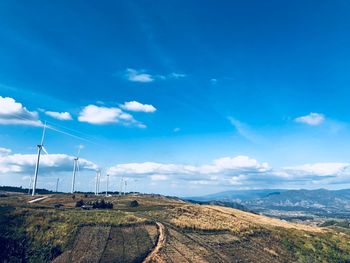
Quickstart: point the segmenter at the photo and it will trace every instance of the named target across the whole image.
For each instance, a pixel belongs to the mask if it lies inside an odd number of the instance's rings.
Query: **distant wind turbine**
[[[58,192],[59,178],[57,178],[56,185],[55,193],[56,192],[57,193]]]
[[[78,148],[78,152],[76,157],[73,160],[73,169],[72,180],[71,193],[74,193],[75,191],[75,184],[76,174],[78,170],[79,172],[79,162],[78,164],[79,156],[80,152],[83,147],[81,144]]]
[[[32,177],[29,177],[30,181],[29,180],[28,194],[29,195],[30,195],[30,191],[32,187]]]
[[[96,180],[95,191],[95,195],[97,195],[98,197],[99,193],[99,187],[101,174],[101,170],[100,169],[96,171]]]
[[[42,135],[41,142],[38,146],[37,144],[38,150],[37,155],[37,159],[35,169],[34,180],[33,185],[32,196],[36,195],[35,194],[37,182],[38,173],[39,169],[39,165],[40,161],[41,151],[44,151],[48,156],[48,154],[45,148],[44,147],[44,142],[46,127],[46,121],[43,127],[43,131]]]
[[[107,174],[107,178],[106,191],[106,198],[108,196],[108,192],[109,180],[109,174]]]
[[[120,196],[123,195],[123,188],[124,180],[122,176],[121,179],[120,186],[120,190],[119,194]]]

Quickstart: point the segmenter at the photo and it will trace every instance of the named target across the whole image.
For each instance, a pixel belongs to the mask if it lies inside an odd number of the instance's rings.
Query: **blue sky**
[[[349,188],[350,126],[349,104],[350,64],[350,4],[346,1],[216,1],[157,1],[64,1],[4,1],[0,1],[0,148],[1,184],[21,185],[27,186],[34,170],[33,159],[41,134],[41,125],[45,120],[52,127],[70,135],[48,129],[45,145],[50,155],[44,157],[38,184],[43,187],[52,188],[57,177],[61,178],[61,190],[69,190],[73,156],[79,144],[85,145],[81,155],[83,167],[78,176],[78,190],[92,190],[95,166],[111,174],[113,186],[116,190],[122,177],[128,181],[129,190],[133,190],[178,195],[202,194],[231,189],[264,188]]]

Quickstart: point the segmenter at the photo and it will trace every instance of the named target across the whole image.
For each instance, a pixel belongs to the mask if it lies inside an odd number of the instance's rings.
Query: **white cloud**
[[[242,185],[244,180],[248,179],[247,178],[247,177],[248,176],[244,175],[240,174],[242,175],[234,176],[228,179],[228,182],[232,185]]]
[[[70,113],[68,112],[57,112],[49,111],[45,111],[45,114],[56,119],[61,120],[72,120],[72,117]]]
[[[177,127],[173,129],[173,133],[174,131],[176,133],[181,131],[182,130],[178,127]]]
[[[145,72],[141,70],[141,71],[129,68],[127,68],[126,71],[126,76],[129,81],[135,82],[139,82],[144,83],[152,82],[154,81],[154,77],[150,74],[146,73]]]
[[[153,75],[149,73],[148,72],[147,74],[145,70],[138,70],[130,68],[127,68],[126,71],[125,75],[128,80],[134,82],[148,83],[157,80],[159,80],[176,79],[184,78],[188,75],[181,73],[173,72],[166,75],[159,74],[157,75]]]
[[[38,113],[34,111],[30,111],[20,103],[15,101],[13,98],[0,96],[0,124],[5,125],[22,125],[41,126],[42,124],[40,120],[37,118],[39,118]]]
[[[168,176],[164,175],[151,175],[150,177],[152,181],[163,181],[168,180]]]
[[[216,85],[218,82],[218,80],[216,78],[212,78],[211,80],[210,78],[210,82],[212,85]]]
[[[318,113],[310,113],[310,114],[303,116],[302,116],[295,118],[295,121],[300,123],[304,123],[312,126],[316,126],[322,124],[324,122],[325,118],[326,117],[322,114]]]
[[[80,113],[78,119],[81,122],[87,122],[93,124],[100,124],[115,123],[119,122],[119,118],[121,114],[122,116],[122,111],[118,108],[111,108],[100,106],[93,105],[89,105],[85,107],[84,107],[82,111]]]
[[[135,101],[128,101],[130,102],[126,102],[122,105],[120,106],[125,110],[139,112],[144,112],[151,113],[156,111],[156,109],[153,105],[147,104],[143,104],[139,102]]]
[[[11,150],[6,148],[0,147],[0,156],[2,156],[7,155],[11,153]]]
[[[188,75],[181,73],[171,72],[173,73],[168,74],[167,78],[172,78],[177,79],[184,78]]]
[[[150,162],[118,164],[109,168],[108,173],[115,176],[122,176],[132,178],[148,178],[155,183],[156,181],[171,180],[172,182],[181,184],[185,181],[195,185],[219,186],[226,187],[233,186],[247,188],[279,187],[283,185],[287,187],[290,185],[300,185],[301,187],[307,182],[318,182],[319,185],[331,183],[344,182],[350,183],[350,163],[322,163],[306,164],[298,166],[286,167],[275,169],[271,168],[266,162],[260,162],[247,156],[237,156],[235,157],[225,157],[213,160],[211,163],[202,165],[194,165]]]
[[[229,117],[228,119],[235,128],[238,133],[243,137],[249,141],[254,142],[254,143],[262,141],[262,137],[257,134],[247,125],[232,117]]]
[[[10,155],[0,156],[0,173],[5,174],[13,173],[17,173],[24,174],[33,173],[37,156],[36,154],[12,154]],[[65,154],[51,154],[47,155],[42,155],[40,161],[40,173],[63,172],[70,172],[72,169],[74,156],[70,156]],[[79,158],[79,164],[80,170],[97,170],[97,165],[92,162],[82,158]]]
[[[164,176],[172,175],[178,179],[193,180],[201,180],[205,179],[210,180],[217,180],[214,178],[219,178],[227,176],[238,175],[243,172],[248,173],[263,173],[270,170],[268,163],[260,163],[254,159],[244,156],[238,156],[236,157],[226,157],[214,160],[211,164],[195,166],[196,165],[174,164],[168,164],[151,162],[118,164],[108,169],[108,173],[112,175],[138,177],[143,177],[160,178],[162,177],[154,177],[155,175]],[[219,175],[218,177],[214,177],[211,175]]]
[[[134,125],[140,128],[145,128],[145,125],[135,120],[131,114],[123,112],[121,109],[114,107],[108,107],[92,105],[87,105],[89,106],[84,107],[82,111],[79,114],[78,120],[81,122],[86,122],[92,124],[99,124],[97,125],[107,124],[120,123],[124,125]]]
[[[348,163],[325,162],[325,163],[306,164],[298,166],[289,167],[285,167],[283,168],[286,172],[292,176],[335,176],[339,175],[345,171],[349,166],[350,164]]]

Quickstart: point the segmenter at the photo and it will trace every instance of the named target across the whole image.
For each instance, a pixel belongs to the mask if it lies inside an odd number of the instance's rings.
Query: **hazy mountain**
[[[257,212],[280,217],[285,219],[299,217],[304,217],[311,218],[315,216],[319,217],[350,218],[350,189],[338,190],[328,190],[324,189],[308,190],[288,190],[270,189],[268,190],[229,191],[227,191],[201,197],[194,197],[193,200],[202,200],[209,201],[213,200],[217,201],[234,202],[238,202],[248,209]]]
[[[277,189],[262,189],[260,190],[233,190],[221,192],[203,196],[191,197],[184,198],[184,199],[200,201],[224,200],[235,201],[239,202],[242,201],[252,200],[254,199],[266,197],[275,193],[280,193],[289,190]]]

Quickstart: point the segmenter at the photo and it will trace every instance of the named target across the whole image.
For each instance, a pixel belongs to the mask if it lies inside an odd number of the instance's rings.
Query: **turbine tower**
[[[97,190],[98,196],[100,192],[100,184],[101,174],[101,170],[99,170],[98,181]]]
[[[109,174],[107,174],[107,179],[106,192],[106,198],[108,196],[108,192],[109,180]]]
[[[119,194],[120,196],[123,195],[123,188],[124,180],[122,176],[121,179],[120,186],[120,190]]]
[[[28,195],[30,195],[30,193],[32,186],[32,177],[29,177],[30,180],[28,190]]]
[[[74,158],[73,163],[73,169],[72,180],[71,193],[73,194],[75,191],[75,180],[77,171],[79,171],[79,162],[78,164],[79,156],[80,152],[82,148],[81,144],[78,149],[78,152],[76,157]]]
[[[95,191],[95,195],[97,195],[98,197],[99,193],[99,186],[100,182],[101,170],[97,170],[96,173],[96,178]]]
[[[57,178],[56,185],[55,193],[56,192],[57,193],[58,192],[59,178]]]
[[[38,146],[37,144],[38,150],[37,155],[37,159],[35,169],[33,185],[32,196],[34,196],[35,195],[37,180],[39,168],[40,158],[41,153],[42,149],[47,155],[47,152],[45,148],[44,147],[44,142],[46,127],[46,121],[43,127],[43,131],[42,135],[41,142]]]

